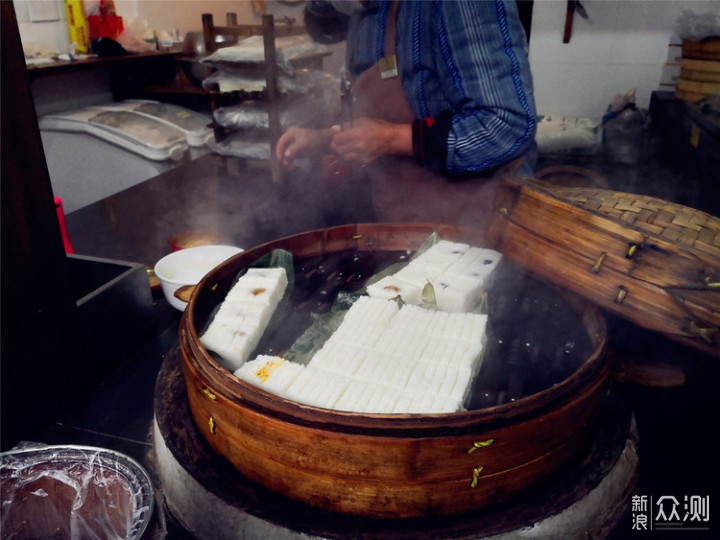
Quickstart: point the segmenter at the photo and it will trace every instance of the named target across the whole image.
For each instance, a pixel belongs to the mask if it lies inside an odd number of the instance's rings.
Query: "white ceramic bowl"
[[[240,247],[219,245],[212,245],[210,246],[201,246],[184,249],[168,254],[157,262],[154,268],[155,274],[159,280],[164,294],[169,303],[177,309],[183,311],[188,304],[175,296],[175,291],[181,287],[199,283],[204,276],[217,266],[233,256],[243,251]]]

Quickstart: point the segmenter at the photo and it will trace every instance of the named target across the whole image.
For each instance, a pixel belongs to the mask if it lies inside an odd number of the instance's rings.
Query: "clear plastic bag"
[[[249,70],[245,68],[237,68],[224,66],[220,69],[202,81],[203,88],[208,91],[231,92],[263,92],[266,88],[266,79],[264,75],[253,70]],[[278,77],[278,90],[282,93],[286,93],[290,91],[294,88],[293,82],[287,77]]]
[[[686,9],[682,11],[676,23],[676,32],[679,37],[686,40],[697,41],[710,37],[716,37],[720,36],[720,6],[715,5],[713,10],[701,13]]]
[[[148,475],[139,464],[127,456],[107,449],[82,446],[52,446],[36,445],[0,454],[0,481],[2,500],[0,523],[3,538],[63,538],[84,540],[139,539],[146,532],[154,511],[154,491]]]
[[[213,114],[217,123],[223,127],[236,129],[269,128],[268,104],[263,101],[247,101],[240,104],[217,108]],[[278,103],[280,127],[284,130],[291,126],[310,127],[323,124],[322,120],[327,104],[306,96],[294,96]]]
[[[271,153],[268,130],[260,129],[247,129],[233,134],[219,142],[213,142],[207,143],[211,150],[221,155],[250,159],[269,160]]]
[[[263,37],[258,35],[246,38],[235,45],[221,48],[201,61],[219,68],[229,64],[238,64],[261,65],[265,60]],[[328,51],[327,47],[314,41],[307,35],[278,37],[275,41],[276,47],[276,64],[289,75],[293,75],[295,70],[292,61],[298,58],[314,54],[320,54]]]

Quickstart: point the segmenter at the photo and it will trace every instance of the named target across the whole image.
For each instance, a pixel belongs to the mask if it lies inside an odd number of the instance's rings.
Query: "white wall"
[[[720,0],[581,0],[590,16],[588,21],[576,14],[570,43],[562,43],[567,0],[535,0],[530,45],[530,61],[534,79],[539,114],[600,118],[613,95],[636,88],[638,106],[648,107],[652,91],[658,89],[662,71],[678,18],[683,9],[691,9],[697,13],[720,12]],[[224,22],[226,12],[236,12],[241,23],[259,23],[260,15],[255,13],[251,0],[114,0],[119,13],[128,24],[136,18],[143,19],[158,32],[178,29],[182,36],[189,31],[201,31],[201,14],[211,12],[218,24]],[[63,52],[68,44],[63,0],[15,0],[23,42],[40,41]],[[29,3],[58,6],[60,21],[30,22]],[[269,0],[265,4],[267,11],[278,16],[288,15],[300,21],[302,6]],[[342,63],[342,50],[337,48],[333,57],[326,62],[328,71],[335,71]],[[99,0],[85,0],[87,11]]]
[[[211,13],[217,25],[223,25],[229,12],[236,13],[240,24],[261,24],[261,14],[255,10],[251,0],[114,0],[116,11],[127,27],[136,19],[147,21],[148,25],[158,34],[177,29],[182,37],[189,31],[202,31],[201,17],[203,13]],[[14,0],[22,43],[41,42],[63,53],[69,44],[69,37],[67,27],[64,0]],[[281,18],[285,16],[295,18],[298,23],[302,23],[302,4],[288,4],[270,0],[264,3],[266,12]],[[56,14],[55,20],[33,21],[39,11]],[[84,0],[85,13],[91,13],[99,4],[99,0]]]
[[[674,33],[677,21],[683,9],[690,9],[697,13],[720,12],[719,1],[619,0],[581,0],[589,15],[588,21],[575,14],[572,35],[569,43],[563,44],[563,34],[567,1],[563,0],[535,0],[530,41],[530,60],[534,81],[536,102],[539,114],[601,118],[613,95],[636,89],[638,106],[646,108],[649,104],[651,93],[659,88],[663,65],[668,57],[668,45]]]

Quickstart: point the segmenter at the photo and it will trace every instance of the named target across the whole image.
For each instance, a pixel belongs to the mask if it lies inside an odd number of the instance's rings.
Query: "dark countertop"
[[[210,231],[221,235],[227,243],[247,248],[284,236],[322,227],[374,220],[367,193],[359,186],[346,197],[340,190],[323,187],[322,181],[302,172],[286,173],[281,183],[272,183],[269,168],[246,166],[240,160],[208,154],[148,181],[130,188],[99,202],[67,214],[68,231],[76,253],[143,263],[152,265],[170,251],[172,237],[191,231]]]
[[[66,216],[69,234],[77,253],[152,265],[169,251],[172,237],[191,230],[209,230],[223,234],[227,242],[246,248],[283,236],[322,227],[374,220],[365,190],[354,188],[349,202],[343,202],[342,194],[301,173],[287,174],[282,184],[272,184],[268,168],[250,167],[237,160],[211,154]],[[684,369],[687,381],[684,386],[665,388],[618,385],[617,390],[627,396],[634,408],[640,434],[640,480],[637,495],[673,495],[677,497],[714,494],[718,489],[711,478],[716,454],[713,433],[720,403],[717,390],[720,361],[612,317],[608,320],[613,354],[627,355],[669,364]],[[153,295],[158,332],[154,337],[94,391],[83,397],[53,425],[39,433],[36,441],[52,444],[89,444],[115,449],[130,455],[151,469],[154,382],[166,355],[176,343],[180,313],[169,306],[158,290]],[[664,161],[663,156],[634,164],[613,164],[596,155],[592,160],[570,160],[574,164],[596,166],[609,181],[611,189],[643,192],[672,199],[678,191],[685,204],[703,201],[703,181]],[[168,537],[183,538],[183,531],[170,519],[167,526]],[[629,516],[613,537],[624,538],[630,529]],[[545,159],[540,166],[556,164],[557,160]],[[718,201],[704,201],[708,208]]]

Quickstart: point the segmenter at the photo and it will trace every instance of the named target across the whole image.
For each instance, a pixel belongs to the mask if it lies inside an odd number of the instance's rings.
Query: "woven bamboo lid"
[[[630,227],[673,243],[694,253],[708,257],[708,263],[720,264],[720,218],[708,214],[689,207],[648,196],[601,189],[575,188],[552,188],[553,194],[560,199],[584,209],[607,217]]]
[[[559,285],[583,295],[608,310],[621,315],[642,327],[657,331],[720,358],[720,218],[685,206],[648,196],[591,187],[572,187],[545,185],[533,180],[507,177],[499,193],[489,235],[498,250]]]

